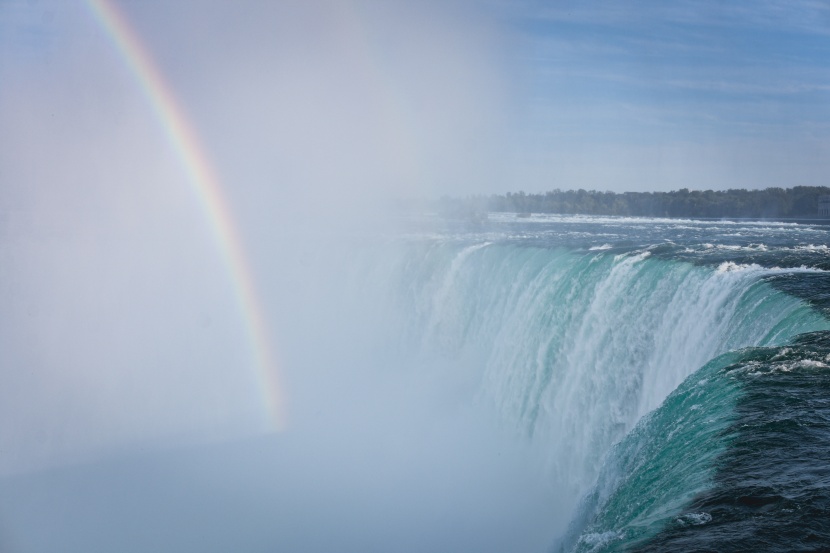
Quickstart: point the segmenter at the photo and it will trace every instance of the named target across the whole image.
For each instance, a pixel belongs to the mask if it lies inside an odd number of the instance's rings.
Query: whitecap
[[[709,513],[703,512],[697,513],[688,513],[681,516],[676,519],[676,522],[682,526],[697,526],[706,524],[712,520],[712,517]]]

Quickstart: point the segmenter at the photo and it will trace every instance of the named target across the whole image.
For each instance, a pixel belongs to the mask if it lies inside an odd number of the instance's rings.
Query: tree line
[[[622,193],[580,190],[563,190],[557,189],[537,194],[528,194],[524,192],[509,192],[503,195],[473,196],[462,199],[442,198],[439,203],[439,211],[450,214],[461,214],[487,211],[500,212],[669,217],[712,218],[814,218],[819,215],[818,206],[820,196],[830,196],[830,188],[821,186],[797,186],[789,189],[774,187],[761,190],[734,189],[718,191],[708,190],[703,191],[684,189],[667,192],[628,192]]]

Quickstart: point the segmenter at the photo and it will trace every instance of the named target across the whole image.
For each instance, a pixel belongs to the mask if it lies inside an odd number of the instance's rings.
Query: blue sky
[[[339,151],[372,174],[368,177],[346,163],[331,174],[309,174],[307,180],[336,178],[364,182],[388,173],[388,181],[404,182],[402,194],[461,194],[560,188],[626,190],[715,189],[828,184],[830,171],[830,3],[810,1],[713,2],[709,1],[559,2],[493,0],[486,2],[350,2],[282,3],[270,12],[246,3],[208,3],[224,9],[165,6],[163,2],[120,2],[205,136],[228,134],[210,119],[217,113],[236,119],[235,111],[207,92],[210,78],[224,80],[223,67],[254,67],[256,73],[305,84],[273,110],[300,115],[325,132],[302,137],[307,150],[296,150],[294,134],[284,133],[286,157],[320,168],[317,150]],[[79,4],[5,0],[0,6],[0,71],[16,82],[21,71],[48,73],[57,53],[95,33]],[[247,40],[247,28],[257,37],[269,15],[288,24],[285,41]],[[286,46],[301,54],[290,67],[270,64],[269,48],[278,52]],[[356,12],[365,44],[359,47],[348,29]],[[409,164],[406,175],[375,161],[396,158],[400,167]],[[218,159],[237,145],[218,141],[212,149]],[[108,45],[100,39],[87,46],[101,56]],[[301,103],[291,106],[299,98],[317,98],[322,109]],[[264,90],[273,83],[260,83],[246,75],[253,89]],[[265,126],[247,134],[281,135]],[[206,28],[221,39],[206,41]],[[255,127],[258,117],[239,116]],[[350,152],[357,144],[367,144],[365,150]]]
[[[564,187],[577,187],[580,179],[587,181],[585,188],[641,189],[757,187],[827,184],[830,127],[830,4],[815,2],[735,2],[606,2],[528,2],[518,9],[515,3],[504,3],[502,15],[520,39],[522,64],[528,72],[520,157],[535,169],[527,175],[538,180],[549,178]]]
[[[649,16],[629,12],[603,18],[601,13],[565,14],[560,18],[545,14],[518,19],[516,25],[526,37],[528,48],[526,62],[534,73],[531,106],[538,106],[541,117],[557,103],[573,108],[603,133],[628,135],[646,141],[660,137],[662,133],[682,132],[691,138],[704,137],[710,132],[725,136],[755,136],[788,128],[809,130],[816,126],[827,126],[827,95],[830,85],[827,62],[830,57],[830,43],[822,28],[771,21],[744,19],[723,10],[711,9],[709,14],[668,12]],[[581,135],[579,127],[559,131],[549,124],[541,124],[555,132]],[[617,119],[596,121],[605,109],[617,113]]]

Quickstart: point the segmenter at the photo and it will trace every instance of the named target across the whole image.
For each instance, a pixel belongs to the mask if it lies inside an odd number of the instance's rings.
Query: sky
[[[242,177],[247,170],[280,195],[323,201],[338,180],[368,196],[429,196],[577,188],[620,191],[746,188],[824,184],[829,165],[830,6],[815,1],[732,3],[699,1],[603,3],[480,0],[451,2],[286,2],[268,9],[262,4],[121,2],[122,10],[150,52],[219,168]],[[37,108],[22,83],[36,74],[81,96],[72,108],[80,118],[89,87],[65,81],[105,82],[125,77],[82,3],[5,0],[0,8],[0,65],[4,114]],[[89,60],[100,56],[108,63],[90,68]],[[130,90],[106,93],[129,99]]]
[[[823,2],[727,2],[685,1],[669,3],[644,1],[617,3],[587,2],[537,2],[503,5],[505,15],[522,43],[520,58],[527,75],[519,156],[528,181],[547,180],[562,188],[629,190],[760,188],[772,186],[826,185],[830,112],[830,6]]]

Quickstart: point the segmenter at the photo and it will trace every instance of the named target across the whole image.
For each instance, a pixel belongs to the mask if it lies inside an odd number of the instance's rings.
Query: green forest
[[[814,186],[797,186],[792,188],[769,188],[761,190],[734,189],[719,191],[707,190],[703,191],[684,189],[667,192],[629,192],[621,193],[580,190],[554,190],[537,194],[528,194],[524,192],[509,192],[503,195],[473,196],[461,199],[444,197],[439,201],[438,210],[446,214],[467,214],[488,211],[497,212],[573,214],[664,217],[714,218],[819,218],[819,197],[826,196],[830,201],[830,188]]]

